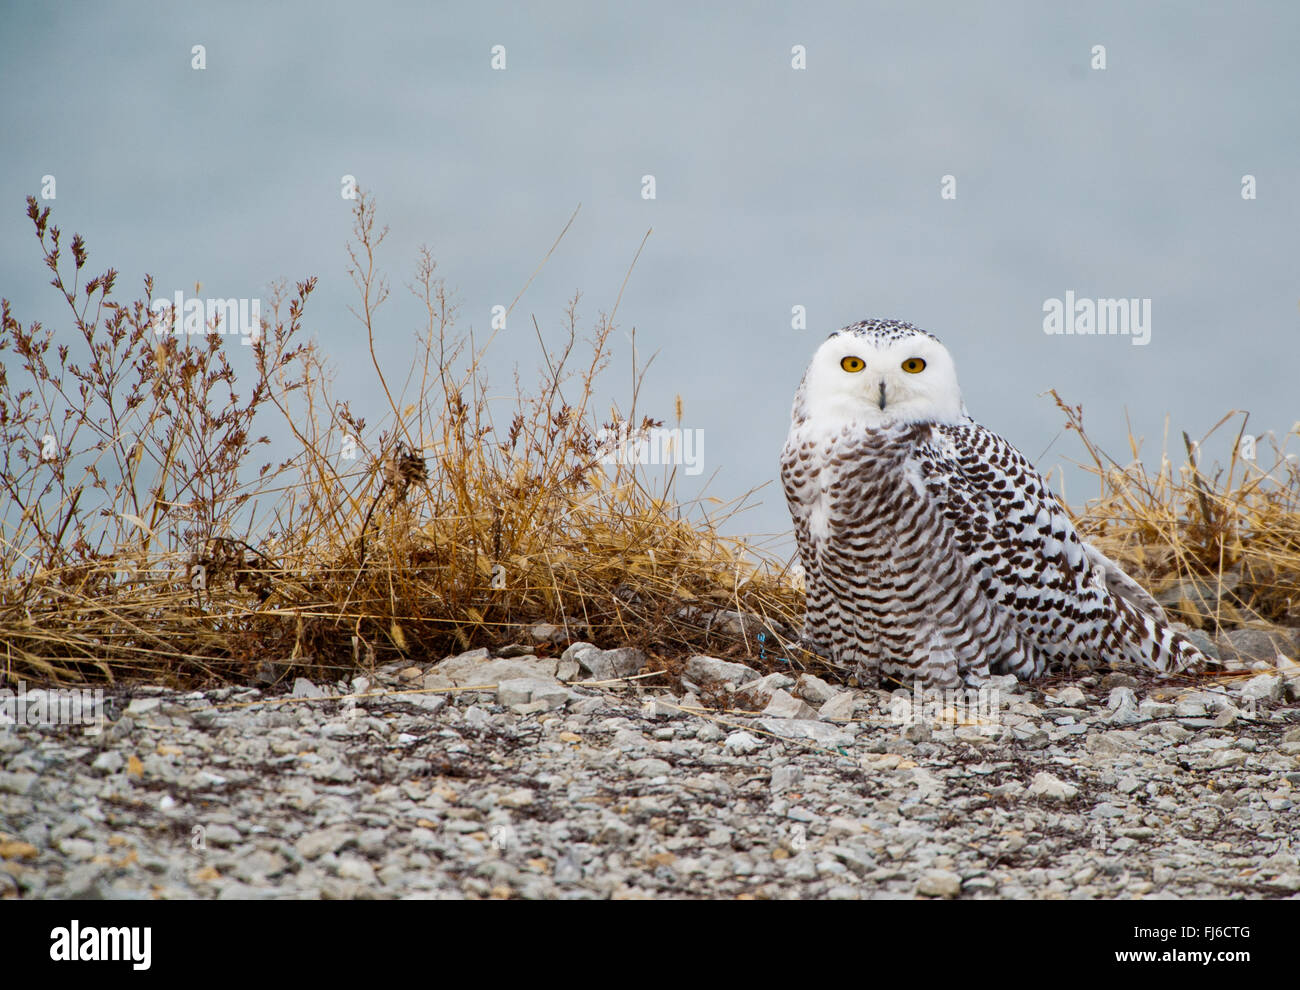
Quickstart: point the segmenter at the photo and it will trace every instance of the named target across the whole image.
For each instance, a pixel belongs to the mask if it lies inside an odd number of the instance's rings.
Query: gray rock
[[[933,730],[931,724],[925,721],[914,721],[907,725],[903,733],[906,740],[913,743],[919,743],[928,742],[933,737]]]
[[[483,709],[475,705],[466,709],[463,716],[466,724],[472,728],[481,729],[489,728],[492,724],[492,716]]]
[[[812,705],[820,707],[837,694],[837,689],[823,680],[811,674],[804,673],[799,678],[794,693]]]
[[[1133,689],[1123,686],[1117,686],[1112,688],[1109,694],[1107,704],[1107,721],[1116,725],[1125,725],[1137,723],[1149,717],[1143,714],[1137,704]]]
[[[821,706],[817,713],[818,718],[825,721],[848,721],[853,718],[856,707],[856,697],[853,691],[839,691]]]
[[[1039,772],[1035,776],[1028,790],[1029,797],[1040,797],[1055,801],[1064,802],[1072,801],[1078,794],[1078,788],[1046,772]]]
[[[423,687],[462,687],[476,685],[493,685],[505,680],[521,678],[545,678],[554,679],[558,663],[556,659],[544,659],[530,656],[489,660],[485,649],[471,651],[443,661],[434,667],[423,679]]]
[[[366,860],[356,855],[346,854],[339,857],[338,870],[339,877],[346,880],[352,880],[367,886],[374,886],[378,882],[374,870]]]
[[[558,643],[563,641],[565,637],[564,631],[551,623],[539,623],[530,627],[527,631],[528,638],[536,643]]]
[[[815,719],[818,713],[806,703],[796,698],[784,690],[776,690],[771,694],[771,699],[763,712],[764,716],[775,718],[792,719]]]
[[[1166,718],[1175,715],[1175,705],[1147,698],[1142,700],[1138,708],[1140,714],[1147,719]]]
[[[635,776],[650,777],[664,776],[671,772],[672,766],[667,761],[656,758],[647,758],[633,761],[629,768]]]
[[[578,654],[585,651],[600,649],[594,644],[584,641],[573,642],[561,655],[561,660],[577,662]]]
[[[66,837],[74,836],[94,827],[94,823],[83,815],[75,814],[64,817],[55,823],[49,830],[48,840],[55,843]]]
[[[500,681],[497,691],[497,703],[505,707],[536,702],[544,702],[546,710],[561,707],[573,697],[573,693],[562,684],[553,679],[527,678],[517,678]]]
[[[982,685],[986,690],[998,692],[1002,695],[1009,696],[1016,693],[1020,687],[1020,680],[1013,674],[991,676],[984,681]]]
[[[763,718],[758,721],[758,726],[766,731],[785,739],[807,739],[820,746],[834,749],[851,746],[853,741],[852,727],[835,725],[816,720]]]
[[[489,659],[491,653],[485,646],[466,651],[454,656],[445,658],[437,666],[455,666],[462,665],[471,670]],[[403,661],[388,666],[399,668],[406,665]],[[382,673],[388,668],[381,668]]]
[[[103,863],[84,863],[75,867],[66,874],[59,897],[63,899],[76,900],[100,900],[107,899],[103,881],[104,875],[109,869],[108,865]]]
[[[635,830],[627,823],[617,818],[610,818],[603,823],[596,837],[596,841],[601,844],[614,845],[626,845],[635,840]]]
[[[1100,683],[1100,687],[1103,692],[1109,694],[1114,688],[1123,687],[1136,690],[1140,686],[1140,682],[1132,675],[1124,672],[1112,671],[1103,676]]]
[[[263,884],[269,879],[284,873],[289,866],[289,860],[277,849],[258,848],[250,852],[245,852],[240,855],[232,872],[238,879],[251,884]],[[293,851],[286,846],[283,853],[292,855]]]
[[[534,803],[536,796],[536,791],[530,788],[515,788],[500,797],[497,803],[503,807],[515,809],[529,806]]]
[[[660,697],[645,697],[642,702],[642,714],[651,718],[673,718],[682,714],[680,710],[681,705],[672,695]],[[655,731],[668,733],[662,737],[656,736],[656,738],[673,738],[674,730],[670,728]]]
[[[757,680],[759,676],[755,670],[742,664],[725,661],[707,656],[698,655],[690,658],[685,666],[684,677],[695,685],[704,687],[719,686],[733,691],[741,685]]]
[[[1056,694],[1054,699],[1057,704],[1063,707],[1074,708],[1084,707],[1087,701],[1085,694],[1078,687],[1071,685],[1060,689]]]
[[[1281,891],[1290,892],[1300,891],[1300,872],[1294,872],[1280,875],[1268,881],[1267,885]]]
[[[796,766],[787,764],[774,768],[772,772],[769,787],[772,794],[779,794],[793,787],[797,787],[804,778],[803,770]]]
[[[68,838],[58,843],[59,851],[70,858],[80,860],[90,860],[96,852],[94,843],[86,839]]]
[[[565,852],[556,861],[554,872],[554,879],[557,884],[573,884],[581,880],[582,876],[581,866],[570,853]]]
[[[1234,725],[1242,715],[1242,711],[1233,705],[1229,704],[1226,708],[1220,710],[1213,720],[1216,727],[1226,727]]]
[[[233,846],[242,841],[242,835],[237,829],[229,825],[218,823],[206,827],[202,834],[205,842],[214,846]]]
[[[753,637],[766,629],[766,622],[762,617],[751,613],[743,613],[732,610],[718,609],[706,615],[705,629],[736,637]]]
[[[403,693],[399,699],[418,708],[425,714],[435,714],[442,710],[449,702],[446,694],[421,693]]]
[[[339,827],[332,827],[311,832],[299,837],[294,844],[295,850],[305,859],[315,859],[329,853],[335,853],[353,840],[354,836],[350,830]]]
[[[612,747],[622,752],[628,752],[642,750],[648,745],[648,741],[642,733],[633,729],[617,729],[612,740]]]
[[[696,733],[696,738],[702,742],[715,742],[723,738],[723,732],[714,723],[709,722],[699,728]]]
[[[1229,570],[1222,575],[1222,583],[1217,576],[1207,578],[1193,577],[1177,584],[1154,597],[1161,606],[1186,609],[1203,616],[1213,616],[1219,609],[1219,602],[1225,599],[1240,585],[1241,575]]]
[[[337,783],[350,783],[356,779],[356,771],[341,760],[331,760],[321,762],[310,766],[307,772],[315,780]]]
[[[786,861],[784,869],[785,876],[790,879],[799,882],[807,883],[816,881],[818,877],[815,860],[811,854],[805,851]]]
[[[579,679],[582,673],[581,668],[577,661],[572,659],[561,659],[557,665],[556,674],[556,678],[563,682],[570,682]]]
[[[314,699],[327,697],[327,693],[307,678],[300,677],[295,680],[291,697]]]
[[[9,793],[24,797],[30,793],[37,779],[37,774],[28,772],[0,772],[0,793]]]
[[[747,683],[736,691],[736,700],[738,704],[761,709],[767,705],[778,692],[789,694],[784,690],[795,685],[794,679],[782,673],[773,673]]]
[[[116,773],[122,770],[126,764],[126,760],[118,751],[109,750],[99,754],[93,762],[92,767],[105,773]]]
[[[751,754],[760,748],[763,744],[759,739],[747,732],[742,730],[733,732],[728,736],[724,744],[724,749],[735,755],[742,756]]]
[[[1248,664],[1257,661],[1275,662],[1279,654],[1294,657],[1297,652],[1297,645],[1291,633],[1279,627],[1269,628],[1242,628],[1226,631],[1219,635],[1218,642],[1221,656],[1225,659],[1233,659]]]
[[[948,870],[936,869],[931,869],[923,872],[917,883],[916,892],[921,895],[932,897],[954,898],[960,895],[962,886],[961,876]]]
[[[1259,674],[1240,685],[1237,691],[1244,700],[1251,701],[1275,700],[1282,697],[1283,691],[1283,681],[1279,676],[1271,674]]]
[[[1000,710],[997,739],[972,738],[975,728],[934,722],[910,742],[890,716],[888,692],[837,691],[819,707],[861,717],[858,723],[682,713],[664,687],[567,689],[524,654],[509,658],[468,657],[468,685],[492,685],[450,695],[435,719],[396,693],[353,704],[281,704],[287,684],[266,696],[238,687],[189,692],[107,689],[110,710],[119,711],[131,700],[159,701],[130,726],[92,739],[68,727],[0,732],[0,895],[27,899],[336,897],[605,899],[629,897],[810,899],[840,897],[1222,898],[1290,895],[1300,890],[1300,860],[1287,842],[1300,800],[1300,729],[1280,699],[1256,706],[1241,695],[1242,678],[1223,688],[1204,678],[1180,699],[1205,715],[1173,721],[1176,682],[1134,679],[1162,721],[1115,725],[1104,701],[1126,682],[1087,674],[1044,704],[1040,685],[1027,685]],[[498,705],[501,682],[515,679],[582,694],[584,698],[552,713],[528,689]],[[417,685],[435,675],[401,661],[375,682]],[[523,662],[523,678],[480,679],[487,664]],[[777,685],[739,665],[732,686]],[[1261,690],[1290,671],[1267,664]],[[125,773],[128,754],[140,758],[144,776]],[[319,683],[330,695],[348,690],[342,683]],[[1232,822],[1232,850],[1217,841]]]
[[[645,653],[638,649],[628,647],[610,650],[602,650],[591,646],[576,652],[572,658],[576,660],[580,668],[595,680],[612,680],[635,675],[641,671],[648,659]],[[567,650],[565,656],[569,655]]]
[[[1236,749],[1226,749],[1215,752],[1210,761],[1211,769],[1221,769],[1244,765],[1248,754]]]
[[[878,866],[873,858],[856,847],[844,845],[839,845],[829,849],[830,853],[847,866],[851,871],[859,876],[866,876]]]

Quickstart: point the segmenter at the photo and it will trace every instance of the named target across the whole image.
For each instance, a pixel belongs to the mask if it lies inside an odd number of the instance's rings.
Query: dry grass
[[[1090,461],[1084,466],[1099,479],[1101,491],[1075,520],[1083,534],[1157,595],[1174,590],[1170,607],[1173,617],[1211,632],[1240,627],[1273,624],[1300,627],[1300,458],[1286,451],[1287,440],[1300,436],[1300,423],[1278,443],[1272,436],[1258,440],[1246,432],[1248,413],[1229,412],[1199,442],[1182,433],[1178,464],[1170,457],[1167,434],[1158,471],[1151,475],[1140,458],[1139,442],[1130,434],[1131,461],[1123,466],[1099,450],[1084,432],[1082,407],[1070,406],[1052,391],[1070,429],[1078,434]],[[1227,466],[1203,467],[1200,452],[1217,441],[1231,440]]]
[[[576,295],[549,350],[534,320],[545,366],[531,389],[516,381],[513,401],[490,400],[483,359],[491,343],[457,330],[455,309],[427,251],[420,253],[412,286],[427,317],[404,382],[382,368],[373,350],[388,289],[376,259],[386,231],[377,229],[373,202],[362,196],[355,209],[352,271],[378,389],[387,414],[372,428],[334,394],[317,349],[302,338],[313,278],[275,291],[246,375],[237,382],[223,335],[157,336],[150,322],[151,279],[139,300],[116,302],[112,269],[83,283],[87,246],[74,236],[71,272],[48,213],[29,198],[28,211],[54,284],[73,314],[70,330],[21,325],[4,301],[0,375],[0,490],[0,636],[4,679],[49,682],[134,679],[177,685],[337,676],[398,660],[430,660],[464,648],[519,641],[534,623],[553,623],[568,639],[643,647],[657,669],[672,671],[691,652],[746,656],[760,667],[827,671],[825,665],[770,638],[760,651],[756,632],[785,633],[798,626],[803,602],[780,561],[719,532],[741,502],[678,504],[671,474],[655,483],[639,464],[602,464],[597,429],[663,425],[637,412],[638,375],[626,410],[602,418],[592,406],[595,382],[607,362],[617,305],[581,339]],[[1157,476],[1111,463],[1082,434],[1081,411],[1061,404],[1104,479],[1103,494],[1078,522],[1091,537],[1157,590],[1183,577],[1240,571],[1240,615],[1218,617],[1225,624],[1251,617],[1300,623],[1300,473],[1282,457],[1267,471],[1235,456],[1226,478],[1164,461]],[[279,463],[255,465],[256,449],[278,431],[296,453]],[[718,609],[762,616],[759,622],[717,623]]]
[[[362,196],[355,209],[352,269],[377,384],[389,414],[373,429],[332,394],[317,351],[300,340],[313,278],[275,294],[259,341],[251,346],[253,375],[237,384],[222,335],[157,336],[150,325],[151,279],[139,301],[114,302],[112,270],[79,286],[88,253],[80,237],[73,239],[73,273],[61,255],[59,231],[30,198],[28,211],[56,286],[73,312],[74,333],[20,325],[5,302],[0,350],[13,352],[0,373],[0,482],[7,506],[0,520],[0,659],[7,680],[145,679],[174,685],[332,675],[397,660],[439,658],[451,650],[516,641],[530,623],[551,622],[570,639],[643,646],[665,666],[692,651],[757,652],[750,627],[736,637],[706,628],[708,615],[721,608],[793,619],[800,599],[773,565],[717,531],[737,505],[677,505],[671,476],[652,486],[642,465],[602,463],[597,427],[662,425],[637,413],[634,387],[629,409],[601,425],[591,406],[595,380],[608,359],[614,314],[599,316],[589,338],[580,341],[576,295],[537,385],[506,404],[489,400],[482,359],[491,341],[456,332],[454,307],[427,251],[419,257],[413,290],[428,316],[409,375],[399,382],[374,357],[379,308],[389,293],[375,256],[387,230],[377,230],[373,202]],[[297,455],[253,469],[253,454],[274,430],[288,431]],[[48,435],[55,456],[42,458]]]

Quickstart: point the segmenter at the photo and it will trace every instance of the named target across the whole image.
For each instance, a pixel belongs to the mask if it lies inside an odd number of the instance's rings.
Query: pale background
[[[813,349],[830,331],[868,316],[904,318],[938,334],[954,352],[970,412],[1009,439],[1046,471],[1083,455],[1044,389],[1083,404],[1093,436],[1117,455],[1126,453],[1126,414],[1156,462],[1165,420],[1197,437],[1230,409],[1249,409],[1253,430],[1285,433],[1300,416],[1300,290],[1296,248],[1300,223],[1300,7],[1288,2],[1210,5],[1091,3],[1086,10],[1046,9],[1040,3],[934,4],[516,4],[220,4],[197,10],[165,3],[8,4],[0,54],[0,288],[21,318],[66,326],[23,209],[47,172],[58,179],[53,221],[88,238],[92,269],[119,268],[118,298],[131,298],[149,271],[162,295],[202,282],[204,296],[264,296],[271,279],[320,276],[306,323],[337,363],[339,393],[374,422],[382,415],[346,269],[351,204],[339,198],[340,176],[350,173],[377,196],[380,221],[392,227],[381,258],[395,290],[382,315],[381,359],[405,374],[421,312],[403,286],[413,278],[417,246],[428,243],[458,300],[463,326],[486,332],[492,305],[512,301],[579,202],[579,219],[499,336],[491,368],[504,393],[516,364],[527,381],[541,364],[530,316],[556,341],[565,300],[581,289],[584,327],[612,305],[644,231],[655,228],[623,298],[617,322],[657,357],[642,396],[643,409],[671,420],[675,394],[684,397],[684,427],[704,429],[708,493],[728,499],[767,482],[760,504],[728,525],[791,545],[776,465],[794,388]],[[1042,331],[1044,299],[1077,295],[1152,298],[1152,343],[1136,348],[1127,338],[1047,337]],[[625,396],[631,353],[622,334],[600,403]],[[1067,495],[1076,504],[1095,490],[1067,468]],[[1257,176],[1258,200],[1241,199],[1242,175]],[[192,45],[206,45],[207,70],[190,69]],[[506,46],[507,70],[491,71],[491,46]],[[957,200],[939,198],[943,175],[957,177]],[[807,307],[808,330],[790,328],[793,305]],[[794,44],[807,46],[807,70],[791,70]],[[657,200],[641,199],[641,176],[656,176]],[[1107,69],[1089,68],[1095,44],[1106,46]]]

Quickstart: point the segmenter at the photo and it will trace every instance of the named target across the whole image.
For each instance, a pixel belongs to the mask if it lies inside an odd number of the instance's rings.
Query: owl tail
[[[1141,609],[1128,598],[1111,595],[1118,616],[1117,659],[1164,673],[1176,673],[1186,671],[1202,671],[1218,666],[1217,662],[1203,653],[1187,638],[1156,616]]]

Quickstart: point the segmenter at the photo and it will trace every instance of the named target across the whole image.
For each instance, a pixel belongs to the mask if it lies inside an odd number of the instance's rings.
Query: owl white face
[[[902,336],[841,331],[824,342],[815,354],[804,378],[804,400],[810,421],[832,425],[859,423],[867,428],[920,422],[959,423],[966,416],[952,358],[942,343],[924,333]]]

